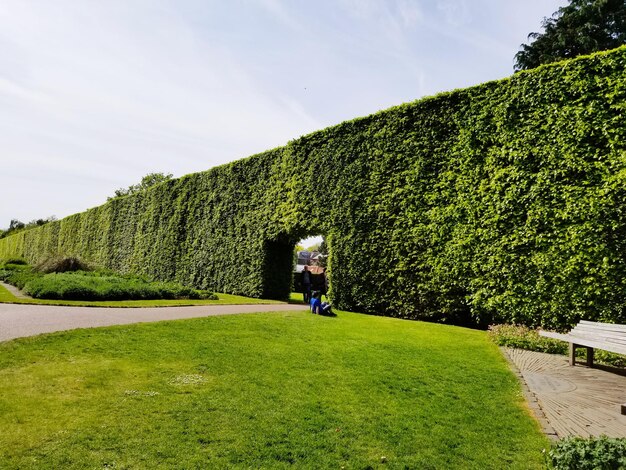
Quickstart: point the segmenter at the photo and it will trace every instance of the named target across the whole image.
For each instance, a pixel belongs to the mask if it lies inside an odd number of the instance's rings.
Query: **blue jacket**
[[[312,298],[310,302],[310,305],[312,313],[321,313],[322,308],[321,305],[321,300],[317,298]]]

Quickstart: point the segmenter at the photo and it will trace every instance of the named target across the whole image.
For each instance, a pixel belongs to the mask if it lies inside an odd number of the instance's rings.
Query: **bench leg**
[[[574,366],[575,364],[575,357],[576,345],[573,343],[569,343],[569,364],[570,366]]]
[[[594,348],[590,347],[587,347],[587,366],[589,367],[593,367],[594,357]]]

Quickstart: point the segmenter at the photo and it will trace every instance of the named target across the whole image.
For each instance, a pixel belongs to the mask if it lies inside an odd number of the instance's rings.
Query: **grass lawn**
[[[289,303],[304,303],[303,300],[303,294],[298,292],[291,292],[289,300]]]
[[[16,297],[3,286],[0,284],[0,303],[9,303],[51,305],[73,306],[114,307],[153,307],[207,305],[234,304],[240,305],[245,304],[264,304],[283,303],[276,301],[251,298],[234,295],[217,293],[218,300],[171,299],[137,300],[115,301],[85,301],[33,299],[25,299]]]
[[[303,311],[218,317],[64,332],[0,343],[0,467],[26,469],[117,468],[307,468],[530,469],[543,467],[542,449],[549,445],[525,407],[518,382],[484,332],[440,325],[339,312],[336,318],[314,316]]]

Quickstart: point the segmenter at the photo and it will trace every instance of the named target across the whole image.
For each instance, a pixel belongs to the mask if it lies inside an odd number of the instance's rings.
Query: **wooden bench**
[[[626,355],[626,325],[602,323],[582,320],[567,334],[562,334],[553,332],[541,331],[538,333],[542,336],[564,341],[569,342],[569,363],[572,367],[575,363],[575,353],[577,348],[584,347],[587,349],[587,366],[593,367],[594,353],[594,348],[608,351],[619,354]]]

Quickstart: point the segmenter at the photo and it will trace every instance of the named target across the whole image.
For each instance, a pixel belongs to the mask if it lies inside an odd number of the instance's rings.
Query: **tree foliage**
[[[542,23],[543,33],[533,32],[528,35],[528,39],[532,41],[528,44],[521,44],[521,50],[515,55],[515,70],[535,68],[540,65],[564,59],[570,59],[584,54],[616,48],[626,43],[626,0],[570,0],[569,5],[560,8],[549,18],[544,18]]]
[[[626,48],[540,68],[502,80],[409,103],[300,137],[287,145],[203,172],[173,179],[73,216],[0,240],[0,257],[21,256],[34,263],[58,252],[118,271],[136,273],[213,291],[273,298],[287,298],[291,287],[294,245],[313,233],[323,235],[329,251],[328,268],[333,302],[336,308],[462,324],[509,322],[565,328],[581,319],[626,322],[626,92]]]
[[[57,220],[55,216],[51,216],[43,219],[34,219],[27,223],[24,223],[17,219],[11,219],[8,229],[4,230],[0,230],[0,239],[16,233],[23,230],[40,226],[45,224],[49,222]]]
[[[114,198],[126,196],[140,192],[145,190],[155,185],[173,179],[173,174],[155,173],[149,173],[143,177],[140,183],[136,185],[132,185],[127,188],[122,188],[115,190],[113,197],[106,198],[110,200]]]

